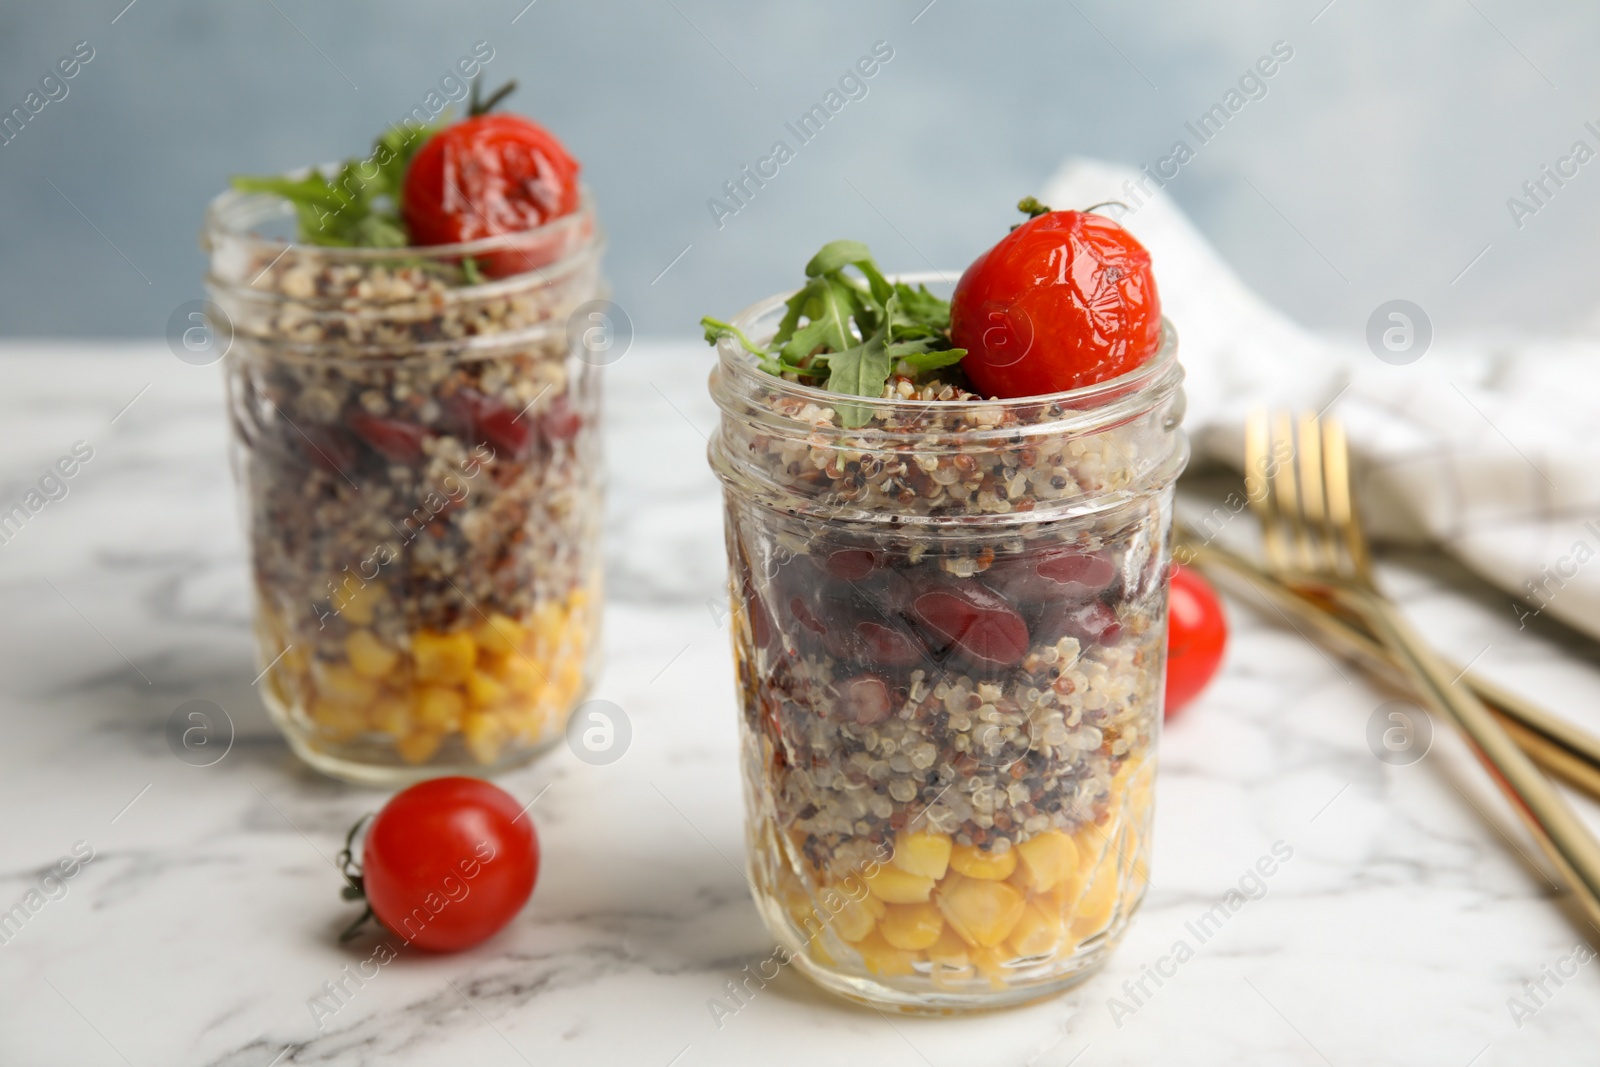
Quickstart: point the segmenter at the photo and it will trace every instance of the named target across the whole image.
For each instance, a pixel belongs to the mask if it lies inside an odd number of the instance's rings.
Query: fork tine
[[[1308,570],[1339,571],[1340,558],[1338,543],[1327,521],[1328,511],[1325,498],[1325,481],[1323,475],[1323,450],[1321,446],[1321,429],[1316,415],[1306,411],[1298,417],[1296,455],[1301,493],[1302,512],[1305,520],[1304,533],[1307,539]]]
[[[1369,552],[1356,515],[1350,481],[1347,439],[1342,425],[1338,420],[1330,419],[1323,422],[1323,449],[1327,486],[1329,523],[1338,530],[1358,579],[1369,587],[1373,584]]]
[[[1263,546],[1269,568],[1278,571],[1287,570],[1289,563],[1284,541],[1282,524],[1273,490],[1273,472],[1269,418],[1265,409],[1254,409],[1247,416],[1245,431],[1245,462],[1247,499],[1262,525]]]
[[[1281,452],[1286,453],[1274,467],[1272,481],[1277,497],[1276,507],[1286,531],[1285,559],[1287,567],[1309,570],[1313,564],[1305,527],[1295,461],[1296,452],[1292,416],[1286,409],[1271,413],[1270,420],[1273,459],[1277,460]]]

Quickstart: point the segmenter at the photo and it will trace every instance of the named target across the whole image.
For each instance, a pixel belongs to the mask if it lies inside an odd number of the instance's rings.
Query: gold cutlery
[[[1240,554],[1205,538],[1180,523],[1175,534],[1180,562],[1194,564],[1215,581],[1242,593],[1248,589],[1297,627],[1307,627],[1321,643],[1346,660],[1353,661],[1394,688],[1410,692],[1409,680],[1390,651],[1376,641],[1362,623],[1335,605],[1286,584]],[[1600,738],[1532,703],[1499,684],[1444,660],[1447,667],[1482,699],[1517,743],[1539,766],[1600,801]]]
[[[1250,501],[1262,522],[1268,569],[1289,585],[1309,590],[1363,620],[1374,638],[1393,655],[1425,707],[1454,724],[1525,823],[1593,927],[1600,930],[1600,844],[1475,692],[1462,684],[1375,584],[1365,538],[1356,516],[1350,486],[1347,445],[1342,425],[1307,414],[1295,420],[1288,412],[1256,412],[1246,425],[1246,467]]]

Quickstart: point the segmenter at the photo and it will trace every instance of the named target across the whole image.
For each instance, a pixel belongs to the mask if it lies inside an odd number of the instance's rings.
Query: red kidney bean
[[[1091,600],[1106,590],[1117,578],[1117,567],[1107,552],[1085,552],[1066,546],[1052,546],[1041,549],[1030,549],[1017,556],[997,561],[984,576],[985,581],[998,591],[1021,603],[1041,603],[1058,599],[1080,604]]]
[[[928,652],[914,636],[884,621],[863,620],[856,623],[854,632],[863,659],[872,664],[894,668],[907,668],[916,666],[927,658]]]
[[[321,426],[312,425],[294,433],[294,438],[302,454],[310,465],[329,473],[349,478],[361,456],[358,444],[339,428],[327,425]]]
[[[822,558],[812,557],[819,567],[829,576],[840,581],[853,582],[864,580],[874,573],[880,565],[879,554],[869,549],[859,548],[843,548],[834,550]]]
[[[1066,636],[1073,636],[1083,644],[1115,645],[1120,639],[1122,627],[1113,609],[1101,601],[1093,601],[1087,604],[1070,607],[1059,616],[1060,633]]]
[[[1028,628],[1021,615],[1007,600],[975,581],[935,581],[916,591],[910,602],[910,614],[933,639],[931,643],[955,652],[976,668],[1005,668],[1020,662],[1030,648]]]
[[[409,465],[417,463],[423,456],[423,442],[428,432],[421,426],[408,421],[373,415],[364,410],[357,410],[347,416],[344,421],[357,436],[391,463]]]

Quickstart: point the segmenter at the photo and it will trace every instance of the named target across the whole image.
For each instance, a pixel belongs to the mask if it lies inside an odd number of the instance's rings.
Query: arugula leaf
[[[771,356],[769,350],[758,345],[752,341],[738,328],[729,323],[708,316],[701,319],[705,340],[714,346],[722,337],[730,337],[736,340],[750,353],[760,356]]]
[[[895,370],[919,375],[957,364],[967,352],[950,347],[950,305],[924,287],[891,282],[881,273],[865,243],[840,239],[825,245],[805,266],[806,283],[786,301],[786,309],[767,348],[757,345],[731,325],[712,318],[701,319],[708,342],[714,344],[724,336],[736,338],[767,373],[813,380],[826,377],[825,389],[848,396],[879,399]],[[872,421],[872,406],[858,401],[835,404],[842,425],[856,429]]]
[[[852,320],[857,318],[860,311],[853,288],[833,277],[827,277],[817,299],[817,311],[813,316],[813,322],[820,321],[826,323],[825,342],[831,351],[842,351],[856,344],[858,339],[852,326]]]
[[[234,188],[242,192],[275,195],[287,200],[297,212],[297,240],[310,244],[346,247],[407,247],[411,242],[398,208],[407,166],[423,143],[451,122],[448,111],[429,126],[395,125],[374,141],[372,151],[364,158],[346,160],[330,177],[316,169],[297,179],[285,176],[235,176],[230,180]]]
[[[851,240],[836,240],[824,246],[808,263],[805,268],[806,277],[811,278],[832,274],[837,274],[846,266],[862,262],[870,262],[872,258],[869,250],[864,243]]]
[[[828,347],[828,339],[830,335],[830,323],[826,320],[813,320],[805,326],[795,331],[792,337],[786,342],[781,350],[781,357],[785,362],[796,365],[804,365],[819,349]]]
[[[781,361],[775,358],[770,351],[754,343],[742,331],[730,324],[710,317],[702,317],[701,322],[706,342],[714,346],[724,337],[729,337],[739,342],[744,349],[756,357],[759,365],[768,373],[780,376],[784,371]]]
[[[919,373],[957,364],[966,354],[967,350],[961,349],[927,350],[916,347],[921,342],[913,342],[889,347],[888,353],[892,360],[905,363]]]
[[[930,293],[924,284],[914,289],[902,283],[895,286],[894,291],[900,306],[910,323],[915,323],[935,331],[948,332],[950,325],[950,303]]]
[[[863,397],[880,398],[894,364],[884,346],[884,334],[880,331],[859,344],[844,350],[830,354],[828,362],[830,373],[825,387],[831,391]],[[871,420],[871,410],[867,405],[856,403],[844,403],[835,406],[843,425],[848,428],[859,428]]]

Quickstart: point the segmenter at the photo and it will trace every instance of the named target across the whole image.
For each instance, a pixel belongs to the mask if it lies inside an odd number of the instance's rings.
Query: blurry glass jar
[[[491,774],[525,762],[555,741],[595,673],[599,613],[601,484],[597,367],[568,338],[569,315],[601,294],[600,231],[587,190],[578,211],[535,230],[452,246],[394,249],[320,247],[267,236],[293,218],[289,206],[270,196],[225,193],[209,206],[205,236],[213,312],[233,334],[225,365],[237,477],[244,500],[256,595],[256,631],[264,701],[296,752],[319,770],[351,780],[385,785],[451,773]]]
[[[710,458],[724,485],[751,877],[762,916],[806,975],[845,997],[912,1010],[994,1007],[1042,998],[1086,977],[1114,947],[1146,890],[1157,735],[1162,718],[1171,489],[1187,458],[1175,337],[1166,325],[1162,350],[1134,373],[1058,396],[1001,401],[916,399],[857,402],[765,374],[733,343],[724,340],[710,386],[723,415]],[[781,295],[750,308],[734,322],[753,339],[770,338],[784,310]],[[872,416],[860,429],[841,427],[837,408],[863,402]]]

